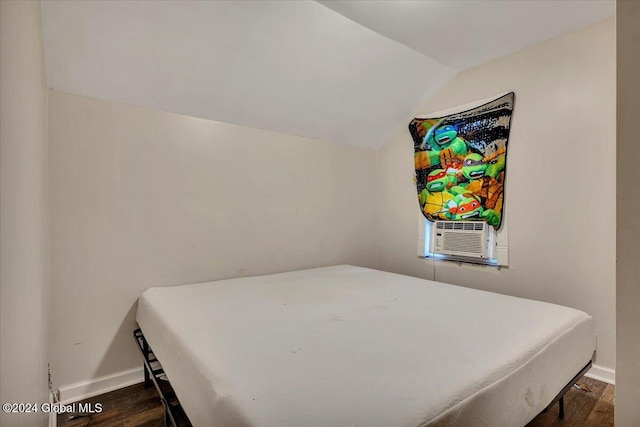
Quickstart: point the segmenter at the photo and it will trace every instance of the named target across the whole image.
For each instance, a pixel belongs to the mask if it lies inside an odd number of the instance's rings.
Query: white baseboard
[[[66,386],[60,387],[60,403],[65,404],[71,403],[115,390],[139,383],[144,380],[143,368],[136,368],[129,370],[120,372],[112,375],[100,377],[95,379]],[[615,370],[597,365],[593,365],[591,369],[584,376],[615,385]],[[55,427],[55,420],[52,425],[50,420],[50,426]]]
[[[597,365],[593,365],[592,368],[584,375],[593,379],[605,382],[609,384],[615,385],[615,370]]]
[[[144,375],[142,367],[129,370],[111,375],[101,377],[67,386],[60,387],[60,403],[65,404],[71,403],[122,388],[142,382],[144,379]]]

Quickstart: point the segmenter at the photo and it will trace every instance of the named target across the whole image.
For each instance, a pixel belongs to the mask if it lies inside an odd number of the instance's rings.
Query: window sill
[[[433,254],[427,254],[424,256],[419,256],[419,258],[436,261],[442,261],[454,263],[461,267],[465,265],[470,265],[482,267],[489,267],[497,269],[499,271],[504,268],[508,268],[508,266],[499,264],[496,260],[491,260],[475,258],[471,258],[462,256],[447,255]]]

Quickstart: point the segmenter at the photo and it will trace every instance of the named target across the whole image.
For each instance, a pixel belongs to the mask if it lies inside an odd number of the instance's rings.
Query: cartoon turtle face
[[[483,160],[483,157],[479,154],[475,153],[471,153],[465,157],[463,163],[462,172],[465,177],[470,180],[480,179],[484,176],[488,166]]]
[[[479,201],[475,197],[468,195],[458,195],[449,204],[448,209],[451,219],[458,220],[481,219],[484,210]]]
[[[444,190],[447,188],[448,184],[452,182],[452,179],[455,179],[455,175],[451,175],[447,174],[445,170],[441,169],[434,169],[427,177],[427,182],[426,187],[428,191],[433,192],[439,192]]]
[[[456,128],[450,125],[439,127],[439,128],[435,130],[433,139],[434,138],[435,142],[439,145],[441,149],[443,148],[447,148],[451,143],[457,136]]]
[[[505,158],[504,154],[503,154],[490,161],[487,166],[486,175],[496,178],[501,171],[505,169]]]

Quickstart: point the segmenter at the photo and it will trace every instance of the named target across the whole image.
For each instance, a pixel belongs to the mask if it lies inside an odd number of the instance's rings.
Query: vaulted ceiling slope
[[[417,1],[413,0],[367,1],[318,0],[323,4],[358,23],[392,39],[404,44],[450,68],[459,71],[517,51],[523,48],[586,26],[615,15],[615,0],[476,0],[458,1],[446,0]]]
[[[244,1],[43,1],[48,86],[55,90],[279,132],[377,149],[413,114],[418,105],[460,69],[612,15],[610,2],[573,1],[569,2],[525,2],[524,8],[514,7],[524,2],[404,2],[392,1],[384,2]],[[543,23],[523,25],[524,15],[538,17]],[[537,3],[544,12],[536,12],[529,3]]]

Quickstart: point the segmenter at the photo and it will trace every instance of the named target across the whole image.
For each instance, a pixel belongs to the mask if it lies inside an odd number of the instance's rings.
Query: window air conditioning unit
[[[481,221],[434,221],[431,235],[433,240],[432,245],[435,254],[451,255],[485,259],[490,259],[494,258],[495,239],[495,229],[490,225]]]

